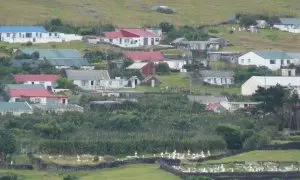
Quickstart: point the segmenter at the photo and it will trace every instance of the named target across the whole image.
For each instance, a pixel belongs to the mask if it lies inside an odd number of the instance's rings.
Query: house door
[[[33,42],[36,42],[36,38],[33,38]]]
[[[154,38],[151,38],[151,45],[154,45]]]
[[[66,99],[63,99],[62,102],[62,104],[66,104]]]
[[[144,45],[148,45],[148,38],[144,38]]]

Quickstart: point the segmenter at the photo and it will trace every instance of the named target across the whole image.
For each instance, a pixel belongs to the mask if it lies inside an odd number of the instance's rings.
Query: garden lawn
[[[241,161],[253,162],[254,161],[286,161],[290,162],[292,161],[296,162],[300,161],[300,150],[266,150],[264,151],[253,151],[246,153],[244,153],[237,155],[229,157],[223,158],[219,160],[214,160],[204,162],[206,163],[225,163]]]
[[[98,171],[82,171],[69,173],[68,174],[77,176],[81,180],[95,180],[99,179],[104,180],[179,180],[180,178],[173,175],[165,171],[159,169],[157,165],[150,165],[141,164],[137,165],[131,165],[118,168],[100,170]],[[25,180],[61,180],[68,173],[49,172],[42,171],[18,170],[0,170],[0,175],[6,173],[12,173],[21,177],[20,179]]]
[[[168,75],[158,75],[157,77],[161,82],[161,84],[157,87],[151,88],[153,87],[147,86],[138,86],[136,90],[140,92],[157,92],[166,91],[166,87],[171,88],[184,88],[188,89],[190,86],[190,78],[188,73],[172,73]],[[218,95],[224,93],[235,94],[239,94],[240,92],[240,88],[238,87],[233,87],[227,88],[214,86],[204,85],[200,85],[200,84],[196,82],[192,82],[192,86],[191,84],[193,94],[207,94]]]

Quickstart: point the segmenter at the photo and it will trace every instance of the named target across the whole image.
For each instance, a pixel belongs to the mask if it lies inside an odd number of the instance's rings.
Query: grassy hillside
[[[89,23],[93,22],[112,23],[121,26],[132,26],[150,24],[156,24],[162,21],[168,21],[177,24],[183,24],[196,25],[206,23],[212,23],[221,21],[230,18],[235,12],[255,12],[276,14],[277,15],[286,14],[300,16],[300,5],[299,0],[249,0],[185,0],[125,0],[84,0],[23,0],[11,0],[1,2],[0,11],[0,24],[34,24],[43,22],[48,19],[55,18],[59,18],[76,23]],[[177,14],[169,15],[151,12],[150,8],[156,5],[166,5],[175,9]]]

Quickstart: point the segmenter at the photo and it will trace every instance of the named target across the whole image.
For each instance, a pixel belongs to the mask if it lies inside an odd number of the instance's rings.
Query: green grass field
[[[207,161],[204,163],[226,163],[240,161],[252,162],[255,161],[290,161],[288,162],[292,161],[296,162],[300,161],[300,150],[266,150],[264,151],[252,151],[247,153],[243,153],[238,155],[233,156],[220,159],[221,160],[215,160]]]
[[[75,175],[81,179],[79,180],[99,180],[97,179],[106,180],[162,180],[179,180],[180,178],[173,175],[164,171],[159,169],[156,165],[147,165],[142,164],[138,165],[131,165],[123,167],[112,169],[108,169],[97,171],[81,171],[74,173],[68,173],[71,175]],[[0,175],[4,173],[12,173],[18,175],[25,180],[61,180],[61,178],[68,174],[62,173],[49,172],[41,171],[7,170],[0,170]]]
[[[167,89],[176,88],[189,88],[190,86],[190,82],[188,73],[172,73],[168,75],[161,75],[156,77],[161,81],[161,84],[157,87],[151,88],[153,87],[147,86],[140,86],[135,90],[142,92],[155,92],[166,91],[167,86],[169,88]],[[238,87],[232,87],[228,88],[211,86],[205,85],[200,85],[199,83],[193,82],[192,83],[192,92],[196,94],[203,94],[201,95],[207,94],[218,95],[222,93],[237,94],[241,93],[240,92],[240,88]]]
[[[283,14],[296,15],[300,15],[299,9],[300,5],[299,0],[261,0],[257,1],[241,0],[184,0],[186,1],[178,0],[109,0],[61,0],[57,1],[51,0],[12,0],[1,2],[0,11],[0,24],[36,24],[52,18],[60,18],[78,24],[87,24],[95,22],[110,23],[128,27],[132,26],[150,24],[156,24],[162,21],[168,21],[177,24],[184,24],[195,25],[209,23],[219,22],[229,18],[234,14],[238,12],[254,12],[267,13],[279,15]],[[171,15],[151,12],[150,8],[156,5],[166,5],[175,9],[176,13]]]

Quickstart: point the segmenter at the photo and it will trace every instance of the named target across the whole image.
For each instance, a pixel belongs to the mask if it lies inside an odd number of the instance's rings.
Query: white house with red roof
[[[157,45],[161,42],[162,33],[161,29],[141,28],[123,28],[121,29],[117,29],[116,31],[112,32],[105,32],[102,41],[118,46],[123,47],[137,47],[146,46]]]
[[[164,61],[164,57],[162,53],[158,51],[147,52],[143,51],[128,51],[123,53],[124,58],[130,60],[134,62],[152,62],[156,64]]]
[[[52,93],[45,89],[10,89],[7,94],[9,97],[9,102],[16,102],[23,101],[27,101],[31,103],[38,104],[68,104],[68,100],[67,96],[61,95],[52,94]]]
[[[56,82],[60,77],[59,75],[49,74],[16,74],[18,75],[14,75],[14,79],[17,83],[26,84],[40,84],[44,85],[45,89],[53,88],[57,85]]]

